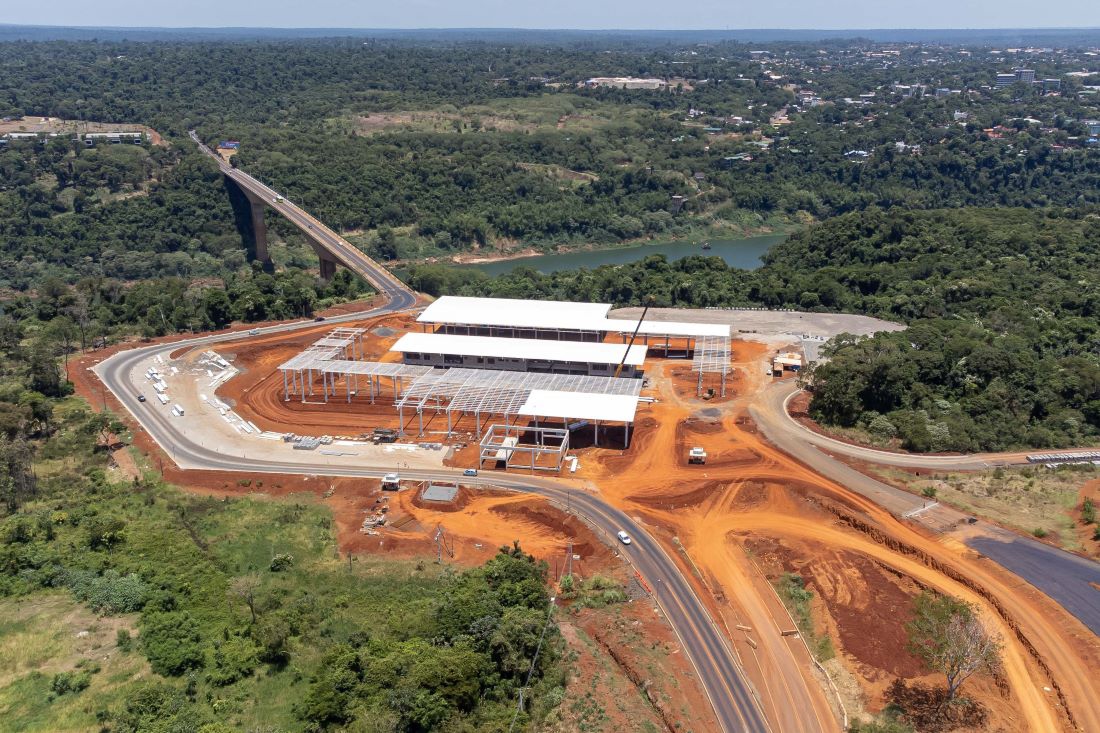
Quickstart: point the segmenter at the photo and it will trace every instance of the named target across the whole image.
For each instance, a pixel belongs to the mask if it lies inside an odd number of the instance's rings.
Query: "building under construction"
[[[474,435],[483,438],[481,459],[536,468],[560,468],[572,431],[591,426],[594,445],[602,438],[627,447],[641,396],[645,358],[651,350],[666,356],[691,358],[702,392],[705,375],[714,375],[723,394],[731,359],[729,328],[721,325],[608,318],[609,304],[457,297],[445,296],[430,304],[417,319],[423,331],[403,335],[391,349],[402,361],[373,362],[363,360],[362,329],[336,329],[279,367],[284,377],[284,400],[390,401],[397,410],[401,434],[424,435],[426,414],[446,418],[446,435],[452,436],[459,421],[473,417]]]

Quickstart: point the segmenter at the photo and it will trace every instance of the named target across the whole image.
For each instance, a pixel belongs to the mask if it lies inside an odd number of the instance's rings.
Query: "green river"
[[[543,274],[581,268],[595,268],[605,264],[618,265],[632,262],[653,254],[664,254],[671,262],[691,255],[720,256],[728,265],[742,269],[755,269],[761,265],[761,257],[774,245],[787,236],[780,234],[737,239],[720,239],[708,240],[712,248],[704,250],[701,242],[694,243],[685,241],[638,245],[542,255],[483,263],[471,263],[463,266],[478,269],[492,276],[504,274],[518,267],[530,267]]]

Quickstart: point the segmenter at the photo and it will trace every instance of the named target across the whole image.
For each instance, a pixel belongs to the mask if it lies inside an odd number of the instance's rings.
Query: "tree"
[[[69,382],[68,356],[75,349],[75,342],[78,337],[78,330],[72,319],[67,316],[59,315],[51,320],[46,328],[45,335],[57,348],[60,352],[64,369],[65,381]]]
[[[1000,636],[987,632],[972,606],[950,596],[937,595],[926,591],[916,598],[914,604],[914,618],[906,625],[911,650],[932,669],[945,675],[947,701],[953,700],[960,686],[976,672],[995,669],[999,663],[1001,647]]]
[[[385,260],[392,260],[397,259],[396,241],[394,231],[388,226],[381,226],[377,232],[377,238],[375,244],[375,249],[379,257]]]
[[[33,341],[26,355],[26,366],[29,389],[50,397],[57,397],[64,396],[67,392],[67,380],[63,381],[57,358],[56,348],[45,339],[39,338]]]
[[[14,513],[25,500],[34,496],[37,489],[36,477],[33,468],[34,446],[22,438],[10,439],[0,436],[0,498],[4,503],[8,511]]]
[[[260,587],[259,579],[255,576],[250,575],[248,576],[241,576],[233,579],[230,584],[229,592],[231,596],[243,602],[249,609],[251,616],[251,623],[255,624],[257,620],[256,605],[256,592]]]

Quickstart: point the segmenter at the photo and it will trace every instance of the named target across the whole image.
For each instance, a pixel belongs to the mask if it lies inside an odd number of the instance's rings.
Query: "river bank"
[[[658,253],[671,261],[695,255],[721,258],[729,266],[741,269],[754,269],[762,264],[762,258],[772,247],[786,238],[787,234],[769,234],[755,237],[657,242],[614,247],[577,249],[554,253],[492,259],[474,259],[454,265],[463,269],[476,269],[491,276],[502,275],[521,267],[530,268],[544,274],[565,270],[592,269],[605,265],[624,265]]]

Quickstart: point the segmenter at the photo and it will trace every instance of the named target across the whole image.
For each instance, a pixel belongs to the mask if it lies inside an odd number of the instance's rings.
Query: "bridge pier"
[[[270,271],[272,266],[270,257],[265,214],[265,209],[273,205],[271,201],[262,195],[254,192],[236,180],[231,175],[225,174],[226,185],[234,202],[234,207],[240,228],[243,234],[251,236],[253,258],[263,264],[266,271]],[[320,277],[328,282],[335,276],[336,268],[339,263],[328,250],[322,245],[307,231],[300,229],[319,258]]]
[[[318,257],[319,263],[320,277],[327,282],[332,280],[335,274],[337,263],[326,250],[310,238],[310,243]]]
[[[266,266],[271,262],[268,248],[267,231],[264,213],[265,205],[261,202],[255,200],[249,196],[255,251],[255,258]]]

